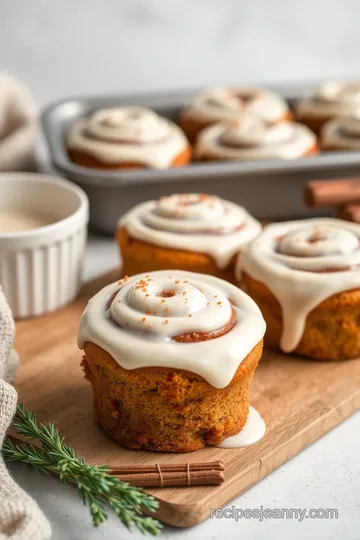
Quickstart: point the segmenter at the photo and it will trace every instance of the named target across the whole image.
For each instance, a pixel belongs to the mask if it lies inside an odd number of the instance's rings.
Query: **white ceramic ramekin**
[[[40,315],[55,310],[69,302],[77,295],[81,283],[84,252],[86,243],[88,216],[88,200],[86,195],[77,185],[62,179],[46,175],[27,173],[1,173],[0,178],[0,209],[20,208],[26,211],[51,216],[56,222],[36,229],[9,233],[0,233],[0,283],[16,318]]]

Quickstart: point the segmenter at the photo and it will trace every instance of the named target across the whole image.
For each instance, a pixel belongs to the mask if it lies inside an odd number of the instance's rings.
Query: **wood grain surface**
[[[112,440],[94,423],[91,386],[84,378],[80,365],[82,353],[77,348],[76,340],[80,317],[88,298],[105,285],[120,278],[115,271],[85,285],[78,299],[70,305],[54,313],[40,318],[17,322],[16,347],[20,355],[21,361],[16,383],[20,401],[36,412],[40,421],[55,423],[66,442],[90,463],[111,465],[200,462],[222,460],[225,466],[225,482],[219,486],[208,486],[146,489],[161,502],[156,516],[164,522],[179,527],[192,526],[209,517],[210,509],[220,507],[245,491],[360,408],[360,359],[344,362],[321,362],[306,360],[266,351],[256,372],[252,388],[252,403],[264,417],[267,425],[266,435],[260,442],[248,448],[236,449],[209,448],[189,454],[166,454],[124,449]]]

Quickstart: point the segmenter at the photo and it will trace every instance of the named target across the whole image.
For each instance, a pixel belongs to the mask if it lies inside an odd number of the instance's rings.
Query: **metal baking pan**
[[[44,110],[41,116],[41,125],[49,149],[51,165],[57,172],[81,186],[88,195],[90,203],[90,224],[93,229],[108,234],[113,234],[119,217],[129,209],[140,202],[176,192],[206,192],[231,200],[246,207],[255,217],[266,219],[291,219],[312,215],[315,211],[305,207],[303,200],[303,188],[309,179],[358,175],[360,170],[360,152],[329,152],[316,156],[290,160],[279,159],[249,162],[220,162],[192,164],[186,167],[166,170],[142,169],[125,172],[96,170],[76,165],[69,160],[64,143],[66,133],[73,121],[99,108],[120,105],[135,104],[153,109],[162,115],[176,121],[182,108],[198,90],[188,91],[151,94],[142,94],[71,98],[52,104]],[[285,96],[291,107],[308,90],[315,86],[283,86],[265,85]]]

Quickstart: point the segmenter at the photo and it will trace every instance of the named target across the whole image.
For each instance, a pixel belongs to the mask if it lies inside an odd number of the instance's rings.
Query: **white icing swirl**
[[[68,135],[67,145],[70,149],[83,151],[105,163],[137,163],[156,168],[167,168],[175,157],[185,150],[188,146],[188,141],[180,128],[168,120],[147,109],[138,107],[119,107],[99,110],[86,119],[80,119],[73,124]]]
[[[289,112],[288,106],[286,102],[281,96],[266,90],[257,88],[233,87],[235,88],[216,88],[212,90],[207,90],[201,93],[193,99],[192,103],[187,106],[183,112],[183,117],[210,123],[231,120],[235,120],[241,118],[244,112],[248,112],[270,123],[277,122],[285,119]]]
[[[149,332],[157,336],[168,337],[190,333],[197,329],[202,332],[212,332],[224,326],[229,322],[231,315],[231,305],[224,294],[213,287],[199,281],[191,283],[186,280],[174,279],[167,271],[164,276],[147,277],[137,280],[124,283],[111,305],[110,312],[112,319],[122,326],[127,325],[128,329],[132,330]],[[142,317],[147,313],[152,313],[147,317]]]
[[[226,268],[230,263],[233,257],[253,238],[261,231],[261,225],[244,208],[214,196],[199,194],[175,194],[156,201],[149,201],[138,205],[121,218],[119,225],[125,227],[131,237],[155,245],[169,248],[206,253],[213,257],[220,269]]]
[[[225,124],[216,124],[203,130],[198,137],[194,153],[196,159],[209,158],[216,159],[239,160],[265,159],[278,158],[293,159],[305,155],[316,146],[316,137],[307,127],[300,124],[290,123],[283,123],[271,125],[249,115],[245,115],[237,123]]]
[[[306,258],[313,257],[344,256],[351,255],[359,249],[359,239],[353,232],[343,229],[326,225],[319,225],[317,226],[309,225],[284,235],[279,241],[277,251],[284,255]],[[309,266],[309,261],[306,261],[306,266]],[[321,263],[321,268],[323,265],[323,261],[317,261]],[[311,259],[312,264],[315,261]]]
[[[229,384],[242,361],[262,339],[265,331],[265,323],[258,307],[244,292],[229,283],[214,277],[180,271],[160,271],[135,276],[112,284],[104,288],[91,299],[81,318],[78,340],[79,347],[83,349],[86,342],[92,342],[103,348],[125,369],[134,369],[142,367],[168,367],[187,370],[202,376],[214,387],[221,388]],[[218,337],[206,340],[187,342],[176,340],[177,336],[209,334],[225,329],[232,322],[227,331]]]
[[[340,150],[360,150],[360,113],[359,116],[346,116],[334,118],[334,119],[327,122],[323,127],[321,131],[321,147],[325,149],[328,148],[336,148]]]
[[[283,316],[283,330],[280,345],[283,352],[291,352],[298,346],[304,331],[307,315],[323,301],[335,294],[360,287],[360,225],[335,219],[317,218],[308,220],[279,223],[270,225],[252,242],[248,246],[241,259],[242,270],[251,277],[265,284],[279,301]],[[240,265],[237,269],[237,277],[240,278]]]
[[[340,115],[344,115],[360,113],[360,82],[331,81],[322,85],[315,90],[312,95],[299,101],[296,106],[296,112],[298,116],[329,117]]]
[[[119,108],[99,110],[90,117],[87,124],[87,132],[96,137],[104,140],[116,142],[153,143],[165,137],[169,134],[169,126],[166,120],[150,110],[137,107],[119,107]]]

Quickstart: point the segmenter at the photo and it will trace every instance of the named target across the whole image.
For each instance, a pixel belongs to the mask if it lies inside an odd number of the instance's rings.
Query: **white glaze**
[[[331,117],[341,115],[360,113],[360,82],[330,81],[314,90],[312,95],[299,101],[296,106],[296,113],[300,116],[325,117]]]
[[[279,301],[283,316],[283,329],[280,346],[284,352],[291,352],[297,347],[303,334],[307,315],[320,303],[334,294],[360,287],[360,255],[360,225],[335,219],[319,218],[268,225],[259,236],[249,244],[243,255],[236,271],[239,280],[241,269],[253,278],[265,284]],[[327,269],[339,269],[338,271],[322,272]],[[354,269],[344,270],[347,266]]]
[[[183,152],[189,144],[181,129],[174,123],[165,118],[161,117],[152,111],[138,107],[119,107],[108,109],[101,109],[88,118],[78,120],[72,125],[68,135],[67,144],[70,149],[83,151],[104,163],[134,163],[156,168],[165,168],[169,167],[174,158]]]
[[[144,367],[167,367],[188,370],[201,376],[216,388],[222,388],[228,385],[234,376],[241,362],[262,339],[265,331],[265,323],[259,309],[250,297],[232,284],[211,276],[181,271],[159,271],[146,274],[141,274],[112,284],[104,288],[91,299],[81,318],[78,340],[79,347],[83,349],[86,342],[92,342],[103,348],[125,369],[132,369]],[[236,312],[236,324],[230,331],[220,337],[206,341],[188,343],[176,342],[170,338],[186,333],[196,332],[207,333],[219,329],[228,324],[231,314],[231,306],[229,298]],[[164,290],[173,290],[177,293],[168,299],[157,295]],[[106,309],[109,298],[117,292],[110,309]],[[139,281],[151,277],[144,288]],[[148,315],[150,310],[156,314]]]
[[[185,109],[183,113],[184,118],[189,118],[205,122],[217,122],[240,119],[245,111],[268,122],[276,122],[282,119],[289,111],[286,101],[279,95],[263,89],[238,87],[239,88],[216,88],[212,90],[207,90],[196,96],[193,100]],[[241,94],[250,95],[254,98],[247,102],[241,100]]]
[[[35,213],[20,209],[0,209],[0,233],[17,232],[36,229],[53,223],[56,221],[49,216],[39,213]]]
[[[262,439],[265,434],[266,430],[266,425],[263,419],[256,409],[251,406],[249,408],[249,413],[247,421],[245,425],[241,431],[233,436],[227,438],[221,443],[217,446],[221,448],[235,448],[246,447],[256,443],[257,442]]]
[[[208,157],[232,160],[245,160],[278,158],[291,159],[301,157],[316,146],[316,137],[310,129],[303,125],[294,123],[283,123],[272,125],[267,124],[257,118],[246,115],[235,124],[215,124],[203,130],[197,138],[194,154],[197,159]]]
[[[324,148],[336,148],[346,150],[356,150],[360,149],[360,115],[358,116],[346,116],[334,118],[334,119],[327,122],[323,127],[321,131],[321,146]]]
[[[155,245],[165,247],[205,253],[213,257],[218,267],[222,269],[227,267],[235,255],[253,238],[261,231],[261,225],[242,207],[214,196],[197,194],[176,194],[168,197],[163,197],[157,201],[149,201],[136,206],[120,219],[119,225],[125,227],[131,237]],[[226,229],[230,231],[240,225],[244,225],[239,231],[227,233]],[[224,234],[215,234],[220,229],[224,229]]]

